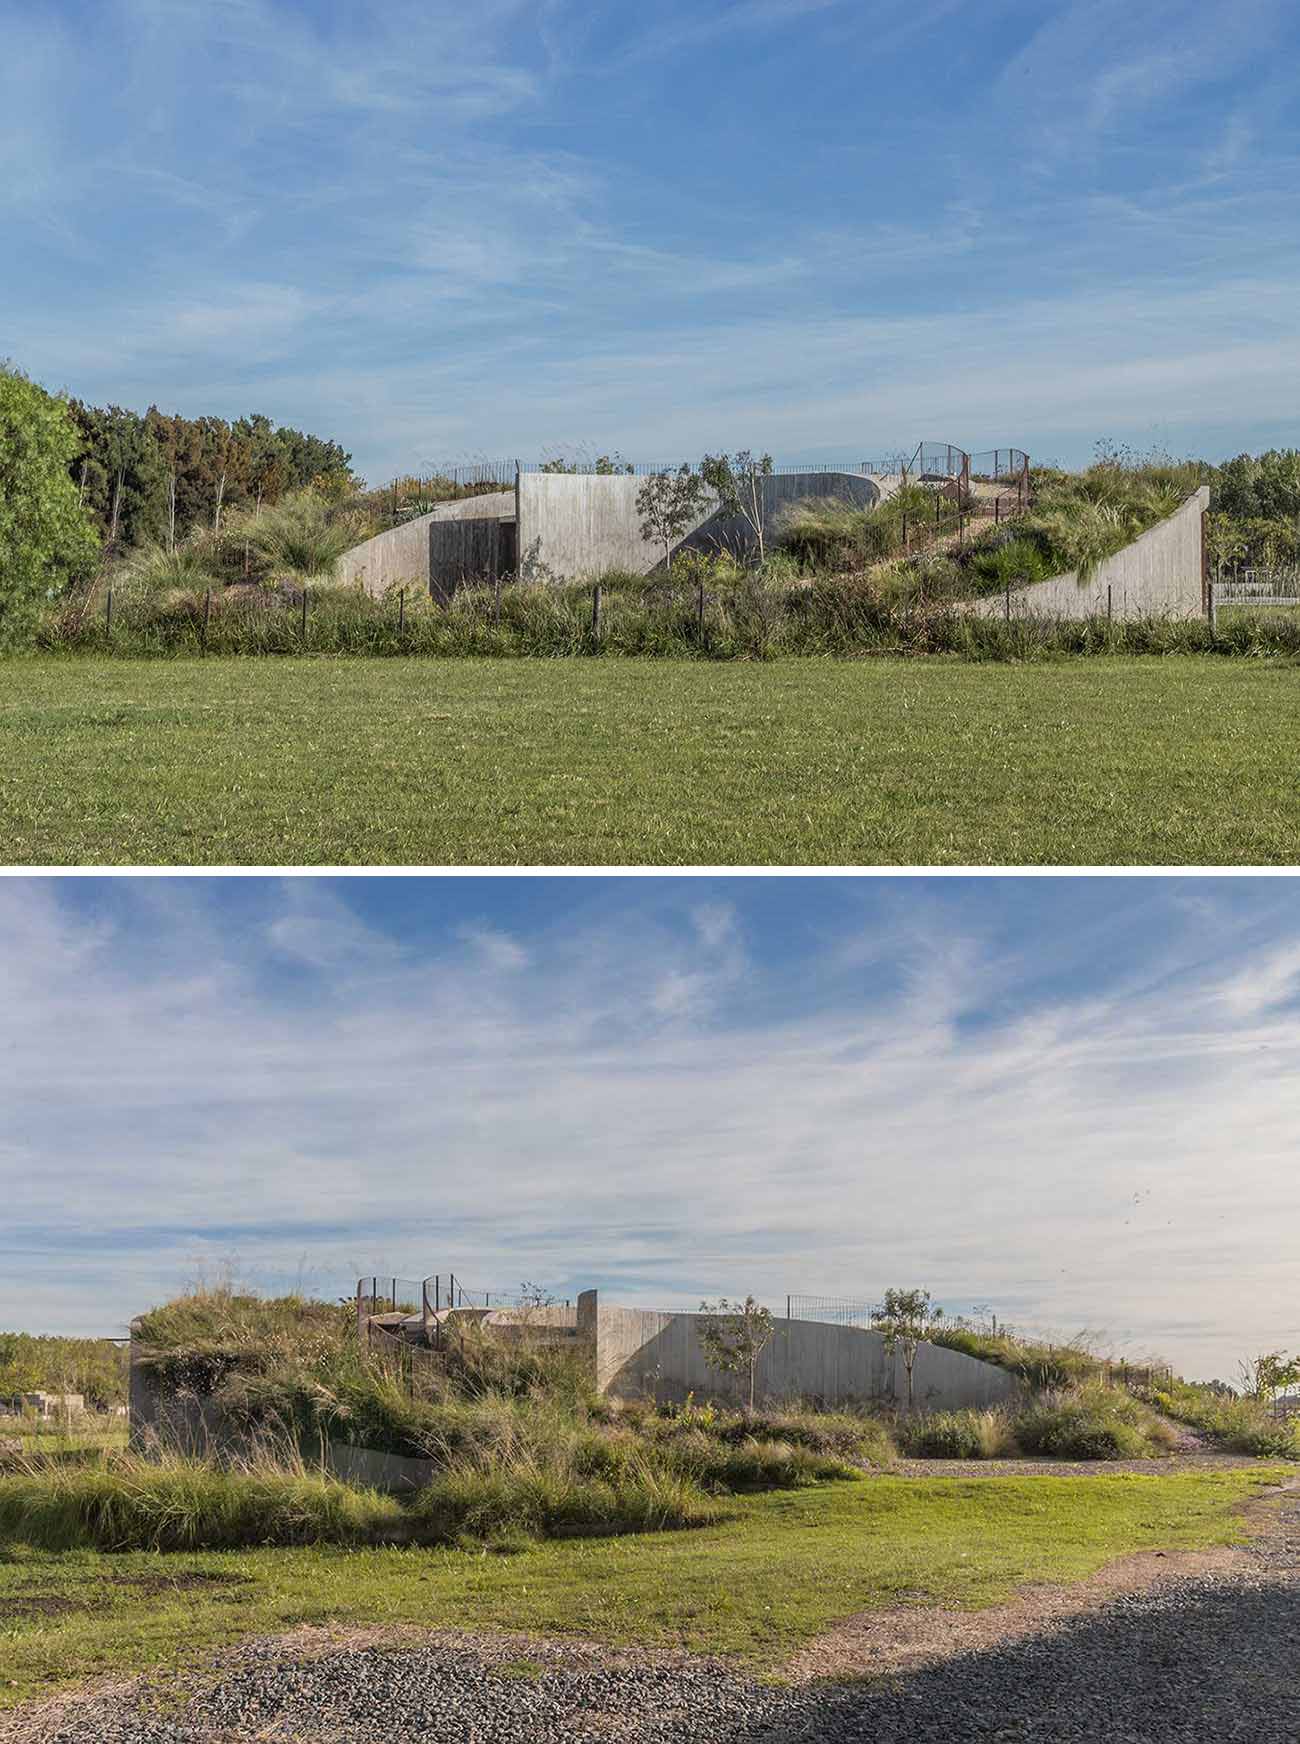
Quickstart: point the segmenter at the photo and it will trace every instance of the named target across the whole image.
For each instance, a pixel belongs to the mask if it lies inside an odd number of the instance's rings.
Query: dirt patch
[[[93,1608],[97,1601],[91,1598],[83,1600],[62,1595],[36,1592],[28,1594],[19,1594],[0,1600],[0,1625],[35,1617],[55,1617],[69,1612]]]
[[[1229,1577],[1244,1572],[1246,1560],[1239,1546],[1193,1551],[1142,1551],[1114,1560],[1090,1577],[1067,1586],[1045,1584],[1025,1586],[1007,1603],[977,1610],[938,1609],[920,1603],[875,1610],[847,1618],[800,1650],[782,1669],[782,1676],[796,1683],[904,1674],[961,1654],[983,1651],[1042,1633],[1121,1596],[1187,1577]],[[1300,1479],[1247,1500],[1236,1512],[1251,1539],[1282,1535],[1287,1529],[1275,1504],[1282,1495],[1300,1490]]]
[[[165,1594],[232,1588],[246,1584],[250,1577],[244,1575],[188,1571],[173,1575],[159,1574],[96,1576],[84,1594],[55,1593],[21,1588],[0,1597],[0,1624],[40,1618],[55,1618],[74,1612],[84,1612],[103,1608],[108,1602],[101,1589],[108,1588],[126,1589],[132,1596],[149,1597]]]
[[[119,1575],[108,1577],[102,1583],[106,1585],[129,1588],[139,1593],[151,1594],[223,1588],[248,1584],[251,1577],[240,1574],[202,1571],[185,1571],[174,1574]]]

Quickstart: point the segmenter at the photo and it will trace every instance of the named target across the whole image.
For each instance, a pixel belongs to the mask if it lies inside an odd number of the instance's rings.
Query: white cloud
[[[531,959],[528,951],[514,938],[499,929],[487,926],[468,926],[460,929],[459,935],[488,968],[504,971],[516,971],[527,967]]]

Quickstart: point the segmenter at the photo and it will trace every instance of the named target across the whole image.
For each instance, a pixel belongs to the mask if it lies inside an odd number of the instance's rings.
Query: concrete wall
[[[781,510],[797,502],[811,498],[836,498],[864,508],[871,508],[886,494],[878,481],[861,474],[837,472],[825,473],[776,473],[763,480],[762,498],[764,535],[768,540],[772,537]],[[743,558],[754,554],[756,543],[752,531],[743,518],[714,513],[684,539],[683,545],[695,548],[727,551]]]
[[[597,1390],[613,1397],[680,1400],[692,1391],[699,1397],[745,1402],[748,1381],[710,1368],[698,1337],[699,1315],[605,1306],[592,1290],[580,1296],[578,1322],[594,1339]],[[782,1318],[756,1369],[757,1397],[769,1401],[808,1399],[830,1405],[906,1399],[906,1374],[900,1355],[889,1356],[881,1334],[858,1328]],[[991,1406],[1018,1398],[1021,1386],[1007,1371],[958,1352],[927,1344],[919,1348],[914,1369],[914,1398],[919,1408],[938,1409]]]
[[[513,489],[440,504],[431,512],[378,535],[346,552],[338,562],[335,579],[342,584],[363,586],[368,593],[379,597],[391,586],[430,587],[431,578],[431,550],[443,555],[447,549],[437,541],[447,538],[446,523],[463,521],[488,522],[515,518],[517,498]],[[448,564],[454,565],[461,546],[455,541],[439,570],[436,556],[433,579],[446,574]]]
[[[641,538],[636,498],[645,478],[622,475],[524,474],[519,479],[518,543],[520,576],[524,581],[585,579],[616,568],[646,574],[663,562],[662,545]],[[763,481],[764,524],[769,530],[782,507],[803,498],[835,496],[869,507],[880,499],[880,485],[861,474],[829,472],[773,475]],[[754,541],[745,523],[710,509],[682,541],[680,546],[748,552]]]
[[[1100,564],[1085,583],[1073,571],[1009,592],[1010,611],[1013,616],[1065,620],[1097,616],[1127,619],[1154,616],[1189,618],[1205,613],[1203,554],[1203,516],[1209,505],[1209,488],[1202,486],[1173,515],[1142,534],[1136,541]],[[1006,593],[981,600],[972,608],[986,617],[1006,614],[1009,605]]]

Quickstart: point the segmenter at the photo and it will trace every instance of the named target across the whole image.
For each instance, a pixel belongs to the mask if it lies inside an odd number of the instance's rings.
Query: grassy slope
[[[1286,759],[1265,756],[1260,732],[1283,741],[1300,727],[1300,688],[1285,664],[1104,658],[1032,667],[882,660],[717,666],[644,662],[336,661],[17,661],[5,663],[0,701],[0,855],[6,863],[478,864],[507,863],[1285,863],[1293,858],[1300,804]]]
[[[547,1544],[512,1556],[418,1551],[271,1550],[204,1555],[34,1555],[11,1551],[0,1563],[0,1705],[89,1675],[181,1663],[248,1633],[282,1630],[300,1622],[399,1623],[506,1629],[662,1644],[732,1654],[769,1667],[836,1619],[910,1595],[975,1607],[996,1601],[1021,1582],[1081,1579],[1115,1556],[1145,1548],[1199,1547],[1235,1541],[1241,1530],[1232,1510],[1263,1483],[1290,1475],[1264,1469],[1076,1478],[881,1479],[737,1502],[734,1520],[700,1532]],[[42,1615],[32,1599],[71,1600],[66,1611]],[[175,1585],[197,1571],[209,1576],[208,1587]]]

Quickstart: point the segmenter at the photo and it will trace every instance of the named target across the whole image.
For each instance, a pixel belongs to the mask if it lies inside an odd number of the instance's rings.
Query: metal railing
[[[1217,632],[1218,610],[1224,606],[1267,608],[1300,608],[1300,566],[1283,566],[1276,568],[1253,568],[1214,578],[1207,577],[1205,583],[1206,610],[1212,634]]]
[[[372,1345],[377,1334],[386,1333],[402,1342],[406,1332],[417,1325],[426,1345],[441,1346],[448,1312],[463,1310],[517,1309],[562,1303],[537,1290],[485,1289],[468,1285],[452,1272],[416,1279],[373,1275],[359,1279],[356,1288],[357,1335],[365,1342]],[[402,1330],[394,1332],[382,1322],[400,1319]],[[565,1298],[561,1305],[570,1307],[570,1299]]]
[[[1008,486],[1008,495],[1014,492],[1019,508],[1029,506],[1030,462],[1026,452],[1013,447],[998,448],[973,455],[951,443],[925,440],[919,443],[902,470],[904,482],[935,484],[950,488],[964,505],[981,499],[971,493],[973,484],[999,484]]]

